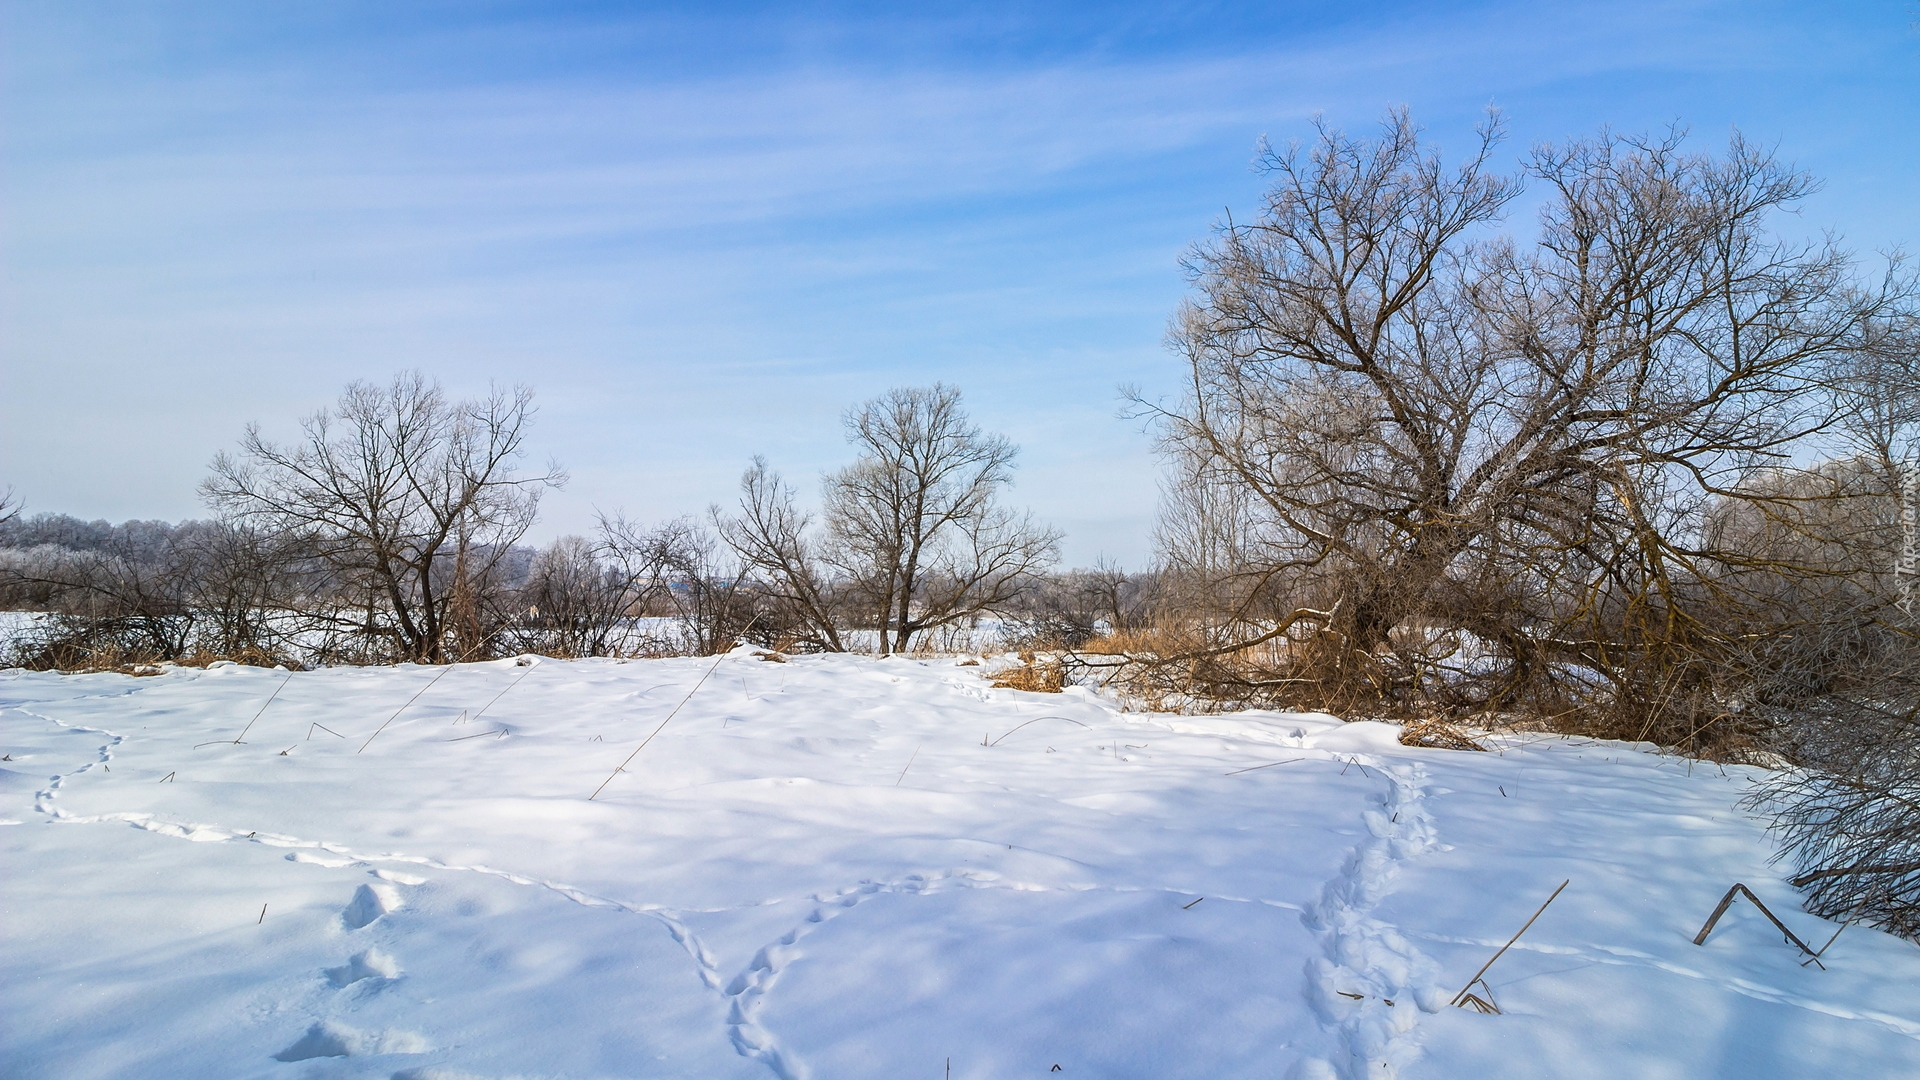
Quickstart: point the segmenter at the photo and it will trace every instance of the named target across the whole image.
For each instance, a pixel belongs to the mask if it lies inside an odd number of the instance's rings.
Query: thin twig
[[[451,663],[446,665],[432,680],[405,703],[385,722],[356,750],[356,754],[363,752],[370,743],[395,719],[408,707],[447,674],[489,641],[493,635],[475,643]]]
[[[1867,902],[1875,897],[1881,889],[1863,893],[1840,926],[1823,946],[1808,960],[1802,962],[1800,966],[1805,967],[1809,963],[1817,962],[1844,931],[1853,922]],[[1824,965],[1820,965],[1824,971]]]
[[[613,772],[589,797],[589,801],[593,801],[597,796],[638,754],[677,714],[715,671],[728,654],[723,652],[716,657],[714,662],[682,700],[667,716]]]
[[[247,732],[273,702],[281,691],[289,684],[294,673],[290,670],[286,677],[269,698],[260,708],[238,736],[233,740],[233,744],[239,745]]]
[[[998,742],[1032,723],[1047,719],[1062,720],[1088,729],[1089,725],[1068,717],[1053,715],[1046,715],[1033,718],[1018,725],[986,745],[990,746],[997,745]]]
[[[483,732],[471,735],[459,737],[449,740],[444,740],[449,742],[458,741],[464,741],[471,739],[492,735],[502,735],[508,730],[504,728],[491,732]]]
[[[1482,966],[1450,1003],[1455,1006],[1461,1006],[1475,982],[1480,981],[1485,972],[1526,932],[1560,893],[1570,884],[1570,878],[1563,881],[1512,938]]]
[[[456,666],[451,664],[444,667],[419,691],[409,699],[373,733],[368,738],[356,752],[360,753],[395,719],[408,707]]]
[[[918,750],[922,747],[917,745],[915,750],[902,770],[894,786],[898,787],[903,780],[906,773],[917,756]]]
[[[528,676],[540,665],[539,661],[535,661],[528,666],[527,670],[523,672],[476,713],[469,718],[469,722],[476,721],[495,703],[522,680]]]
[[[1253,771],[1285,764],[1306,759],[1302,758],[1294,758],[1236,770],[1227,773],[1222,775],[1228,776],[1235,775],[1249,771]]]

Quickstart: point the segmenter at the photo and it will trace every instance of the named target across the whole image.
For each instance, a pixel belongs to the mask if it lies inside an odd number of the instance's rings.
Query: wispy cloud
[[[723,55],[710,26],[667,15],[440,25],[424,17],[376,34],[330,22],[306,45],[266,25],[208,32],[215,45],[143,53],[138,33],[101,36],[44,8],[18,39],[5,169],[8,292],[3,467],[37,505],[87,512],[186,515],[203,461],[252,417],[280,423],[330,397],[344,380],[418,364],[463,387],[516,378],[538,384],[546,403],[540,442],[573,466],[574,490],[553,502],[552,526],[578,529],[596,504],[664,515],[727,497],[744,456],[764,449],[803,477],[839,458],[838,411],[888,384],[946,378],[965,387],[984,421],[1012,432],[1030,451],[1022,497],[1087,534],[1072,551],[1141,558],[1154,494],[1151,460],[1138,431],[1113,419],[1117,382],[1172,385],[1158,336],[1181,287],[1176,256],[1227,205],[1246,208],[1259,182],[1246,168],[1256,136],[1294,137],[1316,110],[1353,126],[1402,101],[1456,143],[1490,100],[1513,108],[1519,142],[1729,110],[1736,91],[1758,101],[1740,121],[1769,134],[1797,125],[1802,104],[1750,93],[1777,66],[1840,66],[1871,80],[1888,47],[1850,25],[1815,24],[1726,4],[1410,8],[1343,23],[1236,15],[1256,33],[1202,35],[1188,21],[1156,48],[1150,19],[1079,50],[1035,46],[1001,54],[942,47],[937,26],[781,15],[749,29],[744,56]],[[947,27],[957,41],[998,31]]]

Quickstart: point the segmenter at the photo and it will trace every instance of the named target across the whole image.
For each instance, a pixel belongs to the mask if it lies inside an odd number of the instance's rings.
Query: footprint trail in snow
[[[1298,1080],[1339,1077],[1343,1080],[1390,1080],[1420,1056],[1418,1022],[1420,1011],[1435,1012],[1445,1003],[1437,965],[1392,926],[1370,915],[1390,891],[1400,863],[1431,850],[1436,843],[1433,825],[1423,806],[1425,771],[1421,764],[1387,765],[1368,762],[1388,780],[1389,790],[1378,806],[1362,813],[1367,836],[1349,855],[1341,873],[1326,884],[1318,901],[1307,908],[1301,919],[1321,943],[1322,955],[1309,959],[1306,968],[1308,998],[1325,1027],[1334,1035],[1338,1048],[1333,1060],[1306,1059],[1294,1071]]]

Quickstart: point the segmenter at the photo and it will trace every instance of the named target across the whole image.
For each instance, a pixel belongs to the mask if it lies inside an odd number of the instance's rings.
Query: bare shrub
[[[1783,842],[1781,857],[1798,868],[1792,884],[1807,891],[1807,910],[1835,920],[1859,919],[1920,942],[1920,674],[1910,642],[1901,667],[1872,669],[1843,685],[1791,702],[1792,713],[1780,746],[1797,764],[1772,773],[1751,803],[1772,813]]]
[[[640,604],[635,575],[603,559],[595,543],[578,536],[562,536],[534,555],[527,579],[517,592],[516,615],[505,634],[515,650],[564,658],[615,655],[626,642],[626,631]]]
[[[797,648],[831,652],[844,652],[845,612],[840,590],[832,579],[812,533],[813,517],[797,508],[793,489],[758,456],[741,478],[740,512],[736,517],[713,512],[716,529],[752,575],[763,602],[760,628],[778,639],[769,643],[785,651]]]
[[[282,626],[275,626],[271,615],[288,579],[283,554],[271,539],[213,522],[82,523],[60,515],[41,515],[10,527],[0,554],[0,588],[11,602],[50,613],[30,631],[11,643],[13,663],[30,668],[115,669],[164,661],[190,662],[224,658],[275,664],[289,659]]]
[[[1121,632],[1146,623],[1158,578],[1153,574],[1129,572],[1104,562],[1094,568],[1035,575],[1028,586],[1003,609],[1002,647],[1013,649],[1081,649],[1100,636]]]

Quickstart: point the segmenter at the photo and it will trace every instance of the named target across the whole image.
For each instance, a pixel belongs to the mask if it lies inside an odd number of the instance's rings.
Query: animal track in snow
[[[482,874],[555,892],[582,906],[614,908],[658,920],[689,955],[703,984],[728,999],[726,1021],[730,1040],[739,1054],[761,1061],[782,1080],[806,1080],[810,1071],[754,1019],[782,970],[803,954],[797,945],[821,924],[880,893],[923,894],[951,887],[1005,889],[1016,891],[1157,891],[1190,896],[1184,889],[1154,886],[1043,885],[973,868],[910,874],[895,881],[865,881],[831,894],[813,893],[808,915],[802,922],[756,952],[745,968],[729,979],[722,976],[713,954],[680,917],[709,909],[669,909],[660,905],[629,903],[594,894],[572,886],[483,865],[446,862],[429,857],[394,852],[366,853],[337,843],[212,824],[164,820],[150,813],[119,812],[85,816],[68,814],[50,806],[50,793],[41,809],[63,825],[120,821],[160,835],[205,842],[243,841],[291,849],[288,860],[333,869],[356,864],[385,863]],[[360,929],[402,905],[390,882],[412,886],[427,880],[417,875],[383,868],[369,871],[382,881],[362,884],[340,916],[347,929]],[[318,1022],[301,1039],[282,1052],[287,1061],[337,1055],[341,1046],[351,1053],[373,1052],[355,1047],[378,1045],[384,1034],[364,1035]],[[384,978],[364,952],[342,968],[326,968],[328,978],[343,986],[374,976],[355,973],[356,961]],[[775,897],[709,910],[716,912],[802,901],[797,897]],[[1286,902],[1212,894],[1215,899],[1293,908]],[[100,748],[104,761],[122,737],[103,731],[115,740]]]
[[[399,975],[399,968],[393,957],[376,948],[369,948],[349,958],[348,963],[340,967],[324,969],[329,980],[335,987],[344,987],[366,979],[393,979]]]
[[[1008,881],[990,872],[962,869],[931,873],[914,873],[890,882],[863,881],[832,893],[813,893],[811,909],[803,921],[757,951],[747,965],[721,988],[712,982],[730,1000],[727,1019],[730,1039],[738,1053],[765,1063],[781,1080],[805,1080],[811,1074],[804,1062],[795,1059],[756,1019],[765,998],[789,963],[804,955],[797,945],[822,925],[877,894],[925,895],[951,888],[1002,888],[1018,891],[1053,891],[1047,887],[1022,881]],[[711,960],[702,962],[710,971]]]
[[[273,1056],[284,1063],[324,1057],[342,1057],[373,1054],[416,1054],[428,1052],[432,1048],[425,1038],[415,1033],[402,1031],[365,1032],[329,1021],[313,1023],[300,1039]]]
[[[1390,1080],[1419,1056],[1418,1012],[1436,1012],[1445,1002],[1437,965],[1392,926],[1372,917],[1371,912],[1389,892],[1400,863],[1432,849],[1436,842],[1431,820],[1423,807],[1425,771],[1420,765],[1373,765],[1389,782],[1389,791],[1378,807],[1361,814],[1368,834],[1350,853],[1340,874],[1327,882],[1318,901],[1303,911],[1302,920],[1320,941],[1324,955],[1309,960],[1306,969],[1309,1002],[1341,1047],[1333,1063],[1310,1058],[1297,1064],[1293,1075],[1303,1080],[1338,1077],[1348,1080]]]
[[[392,885],[363,883],[357,887],[352,899],[342,913],[342,922],[347,929],[355,930],[365,927],[381,917],[404,906],[403,901],[396,889]]]
[[[96,749],[96,759],[66,773],[51,776],[47,787],[35,793],[35,810],[55,820],[70,819],[70,815],[55,805],[55,800],[68,779],[92,770],[95,765],[103,765],[112,760],[112,749],[124,742],[126,737],[105,729],[67,723],[46,715],[16,707],[9,707],[14,711],[49,722],[65,730],[106,735],[110,740]]]
[[[319,866],[327,868],[338,868],[352,865],[360,860],[351,857],[317,854],[310,851],[303,850],[288,853],[286,861]]]

